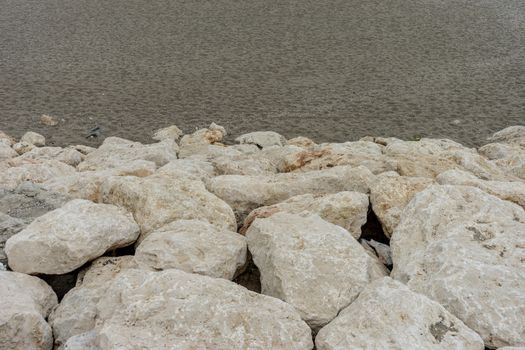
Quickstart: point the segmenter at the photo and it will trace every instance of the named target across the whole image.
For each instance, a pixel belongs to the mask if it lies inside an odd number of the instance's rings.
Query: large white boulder
[[[183,178],[176,178],[160,174],[142,178],[126,176],[122,177],[109,177],[101,188],[103,202],[123,206],[133,213],[135,219],[141,228],[141,241],[150,232],[170,222],[181,219],[200,219],[210,222],[218,227],[236,231],[237,227],[233,211],[226,203],[213,194],[207,191],[204,185],[201,181]]]
[[[130,214],[122,209],[112,205],[102,204],[96,204],[86,200],[77,199],[69,202],[62,207],[41,216],[36,219],[22,231],[12,237],[6,242],[5,251],[8,258],[9,266],[15,271],[31,274],[41,273],[50,274],[63,274],[74,270],[87,262],[100,256],[106,251],[126,246],[134,242],[139,234],[139,228]]]
[[[180,141],[181,148],[193,144],[209,144],[220,143],[227,134],[225,128],[221,126],[214,123],[211,123],[209,127],[207,128],[200,129],[191,134],[184,135]]]
[[[172,125],[170,126],[156,130],[153,136],[152,137],[153,139],[158,141],[169,140],[177,141],[183,134],[182,130],[180,130],[176,125]]]
[[[525,126],[519,125],[514,125],[516,126],[511,126],[499,131],[495,133],[490,137],[488,139],[489,141],[497,143],[505,143],[510,144],[525,145]]]
[[[262,149],[273,146],[284,146],[286,143],[286,139],[281,135],[273,131],[257,131],[245,134],[244,134],[236,138],[235,141],[241,144],[253,144]]]
[[[0,171],[0,188],[10,189],[14,189],[19,185],[25,181],[29,181],[35,183],[42,183],[54,178],[58,177],[71,175],[76,173],[75,168],[62,162],[55,160],[45,160],[19,159],[20,157],[4,163],[5,168]]]
[[[2,143],[0,143],[0,162],[6,160],[13,158],[18,156],[18,155],[17,151],[10,146],[6,144]]]
[[[244,221],[244,224],[238,232],[244,235],[255,219],[268,217],[278,212],[285,212],[293,214],[316,214],[326,221],[342,227],[349,231],[354,238],[358,239],[361,234],[361,227],[366,223],[369,205],[368,196],[362,193],[346,191],[333,194],[321,195],[306,194],[292,197],[284,201],[274,205],[257,208],[248,215]]]
[[[38,148],[33,148],[22,155],[21,158],[26,159],[45,160],[49,160],[54,159],[75,167],[83,160],[84,156],[83,154],[76,150],[71,148],[51,147],[36,147]]]
[[[488,144],[480,148],[479,152],[489,159],[492,163],[506,171],[508,173],[525,181],[525,140],[521,144],[513,143],[509,144],[505,143],[494,143]]]
[[[369,192],[370,183],[374,181],[374,176],[367,168],[361,167],[354,168],[349,166],[342,166],[324,170],[307,172],[303,173],[286,173],[254,176],[242,175],[224,175],[215,177],[207,182],[208,189],[231,206],[238,216],[239,220],[243,220],[251,211],[259,207],[275,204],[294,196],[305,194],[326,194],[347,191],[355,191],[365,193]]]
[[[156,174],[167,175],[174,178],[185,178],[205,181],[215,176],[215,169],[213,165],[209,162],[195,159],[178,159],[168,163],[157,170]]]
[[[33,146],[41,147],[45,146],[45,137],[42,135],[35,132],[29,131],[30,132],[26,132],[21,138],[20,140],[21,142],[25,142],[35,145]]]
[[[178,145],[172,140],[165,140],[157,143],[144,145],[140,143],[114,137],[108,137],[98,149],[86,155],[85,160],[77,166],[79,171],[98,170],[103,170],[125,166],[129,163],[136,160],[144,160],[154,162],[158,167],[162,166],[171,161],[177,159]]]
[[[434,185],[417,194],[404,210],[399,224],[393,234],[390,242],[392,250],[394,268],[391,276],[405,283],[413,290],[426,295],[442,305],[480,335],[489,348],[525,343],[525,266],[523,259],[525,252],[525,210],[516,204],[502,200],[473,187],[463,186],[446,186]]]
[[[0,349],[10,350],[19,349],[52,350],[53,346],[53,335],[50,327],[46,321],[47,317],[51,311],[57,304],[57,297],[51,288],[43,281],[38,278],[15,272],[0,271]]]
[[[470,329],[460,320],[446,310],[439,304],[420,294],[413,292],[406,286],[388,277],[384,277],[366,286],[357,299],[317,334],[315,341],[317,350],[385,349],[398,350],[412,349],[445,350],[455,349],[470,350],[484,350],[484,344],[480,336]]]
[[[174,269],[155,272],[131,268],[125,268],[118,273],[103,287],[105,293],[82,298],[83,303],[67,296],[51,317],[53,328],[58,339],[64,343],[73,336],[78,336],[70,342],[79,343],[82,333],[86,339],[82,342],[94,344],[100,350],[137,348],[146,349],[185,349],[192,348],[223,349],[247,349],[251,348],[272,349],[309,349],[313,347],[310,330],[291,306],[279,300],[252,292],[230,281],[193,274]],[[89,315],[82,313],[85,324],[77,324],[77,329],[72,329],[68,319],[76,320],[72,316],[75,309],[73,305],[81,311],[87,307],[92,311]],[[91,289],[92,293],[96,288],[86,286],[84,281],[81,286],[74,288],[74,294],[83,289]]]
[[[408,204],[415,194],[423,190],[434,183],[433,179],[422,177],[415,177],[399,176],[397,173],[391,172],[378,175],[375,181],[371,183],[370,190],[370,201],[374,212],[381,224],[385,235],[389,238],[399,222],[401,213],[406,205]]]
[[[324,221],[317,215],[302,216],[286,213],[277,213],[268,218],[256,219],[246,233],[249,248],[255,264],[260,269],[262,293],[278,298],[294,306],[313,330],[317,331],[337,316],[338,312],[350,304],[359,294],[365,286],[373,280],[386,275],[384,267],[378,260],[371,257],[350,233],[341,227]]]
[[[158,271],[173,268],[192,273],[200,274],[218,278],[233,279],[239,270],[246,265],[247,247],[245,238],[238,233],[225,229],[220,229],[206,222],[198,220],[177,220],[162,227],[150,233],[140,244],[136,249],[135,258],[140,266]]]

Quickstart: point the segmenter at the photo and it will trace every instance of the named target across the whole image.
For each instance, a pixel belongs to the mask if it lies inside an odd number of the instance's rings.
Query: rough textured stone
[[[503,169],[508,173],[525,181],[525,141],[521,144],[514,144],[494,143],[486,145],[480,148],[479,152],[488,158],[497,166]]]
[[[156,164],[150,161],[140,160],[136,160],[119,167],[105,170],[93,171],[88,171],[78,172],[71,175],[53,178],[43,183],[42,187],[48,190],[65,194],[73,198],[85,199],[97,202],[101,201],[101,186],[107,178],[114,176],[130,176],[145,177],[153,174],[156,170]]]
[[[365,248],[369,247],[373,251],[374,255],[378,257],[379,261],[384,265],[388,267],[389,266],[391,267],[393,263],[392,261],[391,250],[389,245],[372,240],[374,239],[369,240],[361,239],[361,243]]]
[[[54,126],[58,125],[59,122],[58,122],[57,118],[54,117],[49,115],[44,114],[40,116],[40,121],[43,125],[50,126]]]
[[[342,227],[326,222],[316,215],[304,216],[285,213],[277,213],[268,218],[255,220],[246,234],[249,249],[255,263],[261,274],[262,293],[279,298],[294,306],[313,330],[318,330],[336,317],[339,311],[350,304],[367,284],[373,280],[386,275],[384,268],[377,259],[372,258],[354,238]]]
[[[12,146],[12,149],[15,150],[18,155],[22,155],[36,148],[37,147],[32,144],[27,142],[18,142]]]
[[[277,173],[278,170],[275,164],[269,159],[262,157],[254,157],[250,155],[242,155],[233,157],[225,156],[217,157],[211,161],[218,175],[255,175]]]
[[[45,282],[35,277],[15,272],[0,271],[0,349],[28,349],[51,350],[53,345],[53,336],[50,327],[45,320],[51,311],[57,304],[57,298],[53,291]]]
[[[39,161],[27,159],[22,160],[17,160],[16,162],[8,163],[8,166],[2,171],[0,171],[0,188],[9,189],[14,189],[24,181],[29,181],[35,183],[42,183],[56,177],[71,175],[77,172],[75,168],[57,160],[43,160]]]
[[[156,130],[152,138],[155,140],[160,141],[168,139],[169,140],[177,141],[183,134],[182,130],[181,130],[175,125],[171,125],[171,126]]]
[[[370,190],[370,200],[372,208],[383,228],[384,233],[387,237],[391,236],[400,219],[400,216],[405,206],[408,204],[415,194],[423,190],[434,183],[432,179],[421,177],[412,177],[400,176],[396,173],[387,173],[377,176],[375,181],[371,183]]]
[[[347,191],[353,191],[368,193],[370,184],[373,180],[374,176],[369,170],[363,167],[354,168],[343,166],[325,170],[300,173],[290,173],[254,176],[240,175],[224,175],[213,178],[207,184],[208,189],[222,199],[232,207],[241,222],[252,210],[260,207],[275,204],[297,195],[306,194],[326,194]]]
[[[257,208],[248,215],[244,221],[244,226],[238,231],[242,234],[245,234],[249,227],[256,218],[263,218],[268,217],[278,212],[285,212],[293,214],[316,214],[326,221],[342,227],[349,231],[354,238],[358,239],[361,234],[361,227],[366,223],[369,204],[368,196],[362,193],[346,191],[333,194],[323,195],[315,195],[309,194],[291,197],[287,200],[274,205]]]
[[[180,141],[180,146],[187,146],[193,144],[209,144],[220,143],[227,134],[225,128],[219,125],[213,123],[207,128],[200,129],[191,134],[184,135]]]
[[[411,349],[447,349],[484,350],[483,340],[460,320],[447,311],[439,304],[420,294],[412,292],[408,287],[388,277],[384,277],[368,285],[354,302],[346,308],[331,322],[318,333],[315,341],[317,350],[384,349],[400,350]]]
[[[195,273],[218,278],[233,279],[239,270],[246,265],[247,247],[245,238],[237,233],[226,229],[219,229],[209,223],[198,220],[177,220],[151,233],[141,242],[136,251],[135,258],[140,265],[156,270],[162,270],[174,268],[191,273]]]
[[[523,344],[525,340],[525,273],[523,258],[525,254],[525,211],[520,206],[488,194],[474,187],[434,185],[416,195],[404,210],[401,220],[390,241],[394,264],[392,277],[407,283],[410,288],[425,295],[438,302],[476,332],[481,335],[487,347]]]
[[[493,134],[489,139],[489,141],[497,143],[504,143],[521,145],[525,145],[525,126],[515,125],[517,126],[511,126],[504,129]]]
[[[85,160],[77,166],[79,171],[96,170],[102,170],[122,167],[135,160],[144,160],[154,162],[158,167],[162,166],[171,161],[177,159],[178,146],[173,140],[165,140],[157,143],[145,145],[140,143],[114,137],[110,137],[105,139],[103,144],[96,150],[86,155]]]
[[[115,206],[103,204],[97,204],[84,200],[77,199],[69,202],[62,207],[37,218],[21,232],[13,236],[6,242],[5,251],[8,257],[9,266],[15,271],[31,274],[39,273],[52,274],[62,274],[72,271],[109,250],[129,245],[137,239],[139,232],[139,228],[129,213]]]
[[[439,184],[448,185],[460,185],[476,187],[488,193],[505,200],[513,202],[525,208],[525,182],[514,182],[492,181],[482,180],[467,172],[459,170],[450,170],[439,175],[436,180]]]
[[[157,170],[156,174],[167,175],[174,178],[185,178],[205,181],[215,176],[215,170],[213,165],[209,162],[200,160],[190,159],[178,159],[168,163],[162,167]]]
[[[0,263],[7,264],[7,257],[4,252],[5,242],[12,236],[19,232],[25,228],[27,224],[23,220],[15,218],[1,212],[0,213]]]
[[[92,311],[90,325],[85,324],[74,331],[69,328],[68,334],[61,333],[60,329],[67,330],[66,321],[68,317],[56,318],[66,312],[66,307],[61,304],[51,317],[55,334],[64,341],[73,336],[90,332],[95,332],[85,336],[101,350],[121,348],[150,348],[154,343],[156,348],[185,349],[189,348],[234,349],[259,348],[264,349],[309,349],[313,347],[310,330],[291,306],[276,299],[251,292],[227,280],[187,273],[174,269],[157,272],[151,272],[135,269],[124,269],[119,273],[106,285],[104,294],[92,299],[86,298],[87,304],[75,304],[81,308],[89,307]],[[72,301],[66,296],[70,314],[74,311]],[[76,290],[88,289],[85,285]]]
[[[12,137],[1,130],[0,131],[0,144],[4,144],[8,146],[10,146],[16,143],[16,140]]]
[[[16,157],[18,155],[17,151],[10,146],[2,143],[0,143],[0,162],[6,160]]]
[[[203,161],[211,161],[216,158],[223,156],[233,157],[234,156],[238,156],[244,154],[239,150],[230,146],[225,146],[221,144],[195,143],[189,143],[191,144],[181,145],[179,153],[179,158],[183,159],[188,158],[195,159]],[[256,146],[252,146],[256,148]]]
[[[33,148],[27,152],[22,155],[22,158],[26,159],[45,160],[49,160],[53,159],[75,167],[82,161],[84,156],[76,150],[70,148],[52,147],[41,147],[39,148]]]
[[[233,211],[225,202],[206,190],[204,184],[200,181],[182,178],[175,178],[165,175],[153,175],[145,178],[131,177],[111,177],[102,185],[102,197],[104,202],[121,206],[126,208],[133,213],[135,219],[141,228],[141,241],[150,232],[170,222],[180,219],[201,219],[209,222],[219,227],[236,231],[237,227]]]
[[[45,137],[37,133],[29,131],[24,134],[20,140],[21,142],[25,142],[35,145],[33,146],[41,147],[45,146]]]
[[[253,144],[262,149],[273,146],[284,146],[286,143],[286,139],[281,135],[275,132],[271,131],[258,131],[244,134],[236,138],[235,141],[241,144]]]
[[[311,149],[317,145],[314,141],[306,137],[300,136],[287,140],[286,144],[296,146],[307,149]]]

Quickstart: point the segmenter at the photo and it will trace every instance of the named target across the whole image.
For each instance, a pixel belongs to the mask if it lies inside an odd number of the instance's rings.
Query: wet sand
[[[87,143],[83,136],[95,125],[100,125],[105,136],[116,135],[146,142],[154,130],[174,123],[188,132],[214,121],[225,126],[233,136],[253,130],[275,130],[288,137],[303,135],[319,141],[337,141],[354,140],[366,135],[394,136],[411,139],[423,136],[451,138],[469,145],[481,144],[490,133],[514,124],[525,124],[525,0],[303,0],[299,1],[177,0],[0,0],[0,129],[17,136],[28,130],[43,133],[51,144]],[[41,114],[50,114],[62,120],[58,126],[48,127],[39,124]]]

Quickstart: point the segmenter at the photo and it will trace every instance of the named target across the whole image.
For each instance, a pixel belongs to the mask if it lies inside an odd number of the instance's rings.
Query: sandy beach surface
[[[422,137],[446,137],[471,145],[481,144],[488,135],[507,126],[525,123],[525,0],[273,0],[219,0],[215,1],[195,0],[0,0],[0,129],[17,136],[28,130],[42,133],[51,145],[92,142],[84,138],[90,128],[100,125],[104,136],[116,135],[146,142],[154,130],[174,123],[188,133],[213,121],[226,127],[233,136],[253,130],[274,130],[288,137],[303,135],[318,141],[354,140],[366,135],[396,136],[407,139]],[[56,116],[61,123],[53,127],[39,124],[42,113]]]

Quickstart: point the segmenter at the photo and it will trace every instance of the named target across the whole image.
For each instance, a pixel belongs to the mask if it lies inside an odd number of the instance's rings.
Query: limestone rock
[[[294,306],[313,330],[317,331],[337,316],[338,312],[350,304],[368,283],[385,275],[382,265],[365,252],[364,248],[342,227],[326,222],[316,215],[304,216],[285,213],[277,213],[268,218],[256,219],[246,233],[249,248],[255,264],[260,269],[262,293],[278,298]]]
[[[197,143],[189,143],[191,144],[181,145],[179,153],[179,158],[188,158],[195,159],[203,161],[211,161],[216,158],[223,156],[230,156],[228,157],[238,156],[244,154],[238,149],[230,146],[226,146],[219,144]],[[252,146],[256,148],[256,146]]]
[[[525,208],[525,182],[514,182],[490,181],[482,180],[471,174],[460,170],[450,170],[439,175],[436,180],[439,184],[448,185],[460,185],[477,187],[486,192],[502,199],[513,202]]]
[[[275,132],[271,131],[258,131],[244,134],[236,138],[235,141],[241,144],[253,144],[262,149],[273,146],[284,146],[286,143],[286,139],[281,135]]]
[[[387,237],[391,236],[400,219],[400,216],[405,206],[408,204],[415,194],[423,190],[434,183],[432,179],[421,177],[412,177],[400,176],[395,173],[385,173],[376,177],[375,181],[371,183],[370,190],[370,200],[372,208],[383,228],[384,233]]]
[[[163,270],[173,268],[191,273],[195,273],[217,278],[233,279],[241,268],[246,264],[247,248],[245,238],[237,233],[226,229],[219,229],[209,223],[198,220],[177,220],[151,233],[141,242],[136,251],[135,257],[139,265],[156,270]]]
[[[390,242],[394,265],[392,277],[408,284],[411,289],[425,295],[438,302],[472,329],[482,336],[486,346],[490,348],[525,343],[525,333],[525,266],[522,261],[525,254],[525,210],[516,204],[501,200],[474,187],[462,186],[444,186],[434,185],[416,195],[405,209]]]
[[[11,148],[11,146],[4,144],[0,143],[0,162],[6,160],[13,158],[19,155],[16,150],[16,149]]]
[[[183,349],[187,348],[232,349],[258,348],[265,349],[309,349],[313,347],[310,330],[291,306],[276,299],[251,292],[230,281],[192,274],[174,269],[157,272],[152,272],[136,269],[124,269],[113,278],[106,286],[106,292],[87,303],[91,311],[91,328],[86,325],[70,332],[68,337],[64,337],[65,333],[61,333],[56,318],[66,311],[62,304],[58,307],[51,319],[57,338],[66,341],[71,337],[83,334],[101,350],[121,348],[152,348],[153,344],[156,349]],[[74,310],[72,300],[66,296],[65,300],[70,306],[67,311],[72,314]],[[61,327],[66,326],[66,317],[60,319]],[[86,305],[76,304],[77,308],[84,309]],[[76,290],[88,289],[85,285]]]
[[[525,126],[515,125],[517,126],[511,126],[504,129],[493,134],[488,140],[495,143],[505,143],[510,144],[525,145]]]
[[[5,251],[8,257],[9,266],[15,271],[31,274],[39,273],[52,274],[62,274],[72,271],[109,250],[123,247],[132,243],[138,238],[139,228],[129,213],[112,205],[97,204],[84,200],[77,199],[69,202],[62,207],[37,218],[21,232],[13,236],[6,242]]]
[[[48,160],[54,159],[75,167],[83,160],[83,155],[79,152],[73,149],[69,148],[64,149],[60,147],[42,147],[38,148],[33,148],[22,155],[22,159]]]
[[[153,162],[142,160],[136,160],[119,167],[105,170],[93,171],[88,171],[78,172],[71,175],[58,177],[53,178],[43,183],[42,187],[48,190],[65,194],[73,198],[85,199],[97,202],[101,201],[101,186],[107,178],[114,176],[130,176],[145,177],[153,174],[156,170],[156,166]]]
[[[182,130],[181,130],[175,125],[171,125],[171,126],[156,130],[152,138],[155,140],[160,141],[168,139],[169,140],[177,141],[183,134]]]
[[[325,170],[300,173],[289,173],[253,176],[243,175],[224,175],[215,177],[207,182],[208,189],[231,206],[241,222],[251,211],[259,207],[275,204],[297,195],[306,194],[327,194],[345,191],[353,191],[368,193],[370,184],[373,180],[374,176],[369,170],[363,167],[354,168],[347,166],[343,166]]]
[[[522,144],[514,144],[494,143],[486,145],[480,148],[479,152],[491,160],[492,163],[506,171],[506,172],[523,180],[525,180],[525,142]]]
[[[192,144],[209,144],[220,143],[226,135],[226,130],[221,126],[213,123],[207,128],[200,129],[191,134],[184,135],[180,141],[180,146],[186,146]]]
[[[369,204],[368,196],[362,193],[354,192],[339,192],[339,193],[324,195],[316,195],[308,194],[291,197],[289,199],[274,205],[257,208],[248,215],[244,221],[244,226],[238,231],[242,234],[245,234],[249,227],[256,218],[266,218],[278,212],[285,212],[293,214],[317,214],[324,220],[333,224],[341,226],[350,232],[354,238],[358,239],[361,234],[361,227],[366,223]]]
[[[75,168],[57,160],[43,160],[39,161],[28,159],[17,159],[12,162],[8,162],[7,167],[2,171],[0,171],[0,188],[9,189],[14,189],[19,185],[25,181],[29,181],[35,183],[42,183],[53,178],[75,174],[76,172]]]
[[[291,139],[287,140],[286,144],[296,146],[307,149],[311,149],[317,145],[314,141],[306,137],[299,136]]]
[[[33,146],[41,147],[45,146],[45,137],[37,133],[29,131],[24,134],[20,140],[21,142],[25,142],[35,145]]]
[[[12,137],[4,132],[0,130],[0,144],[5,144],[3,145],[11,146],[16,143],[16,140]]]
[[[185,178],[205,181],[215,176],[215,169],[213,165],[209,162],[200,160],[192,159],[178,159],[168,163],[162,167],[157,170],[156,174],[162,175],[166,175],[175,178]]]
[[[0,213],[0,263],[5,264],[7,263],[7,257],[4,252],[5,242],[12,236],[19,232],[26,227],[26,223],[20,219],[15,218],[1,212]]]
[[[164,165],[173,160],[177,159],[178,146],[173,140],[165,140],[157,143],[145,145],[140,143],[114,137],[108,137],[98,149],[86,155],[85,160],[77,166],[79,171],[95,170],[103,170],[125,166],[132,161],[143,160],[154,162],[159,167]]]
[[[0,349],[28,349],[51,350],[53,346],[53,337],[51,329],[45,320],[51,311],[57,304],[57,298],[52,289],[43,281],[35,277],[15,272],[0,271]]]
[[[102,187],[102,196],[103,202],[118,205],[126,208],[133,213],[135,219],[141,228],[141,240],[145,238],[148,233],[170,222],[181,219],[202,219],[218,227],[236,231],[237,226],[233,211],[225,202],[206,190],[204,184],[200,181],[182,178],[175,178],[165,175],[153,175],[145,178],[131,177],[114,177],[108,178]]]
[[[48,115],[44,114],[40,117],[40,121],[43,125],[50,126],[54,126],[58,125],[59,122],[58,121],[55,117]]]
[[[460,320],[446,310],[439,304],[420,294],[412,292],[408,287],[388,277],[384,277],[366,286],[357,299],[318,333],[315,341],[317,350],[384,349],[400,350],[411,349],[446,349],[484,350],[483,340]]]
[[[12,148],[18,155],[22,155],[36,148],[37,147],[32,144],[27,142],[18,142],[12,146]]]
[[[69,146],[69,148],[71,148],[79,152],[84,155],[86,155],[96,150],[96,148],[88,146],[82,145],[76,145],[74,146]]]
[[[370,240],[366,240],[362,239],[361,242],[364,247],[368,246],[373,251],[374,255],[378,257],[379,260],[383,265],[391,267],[393,263],[392,261],[391,250],[389,245],[382,243],[376,241],[372,239]]]
[[[255,175],[277,173],[278,169],[269,159],[262,157],[257,157],[242,155],[233,157],[223,156],[213,159],[212,163],[218,175]]]

